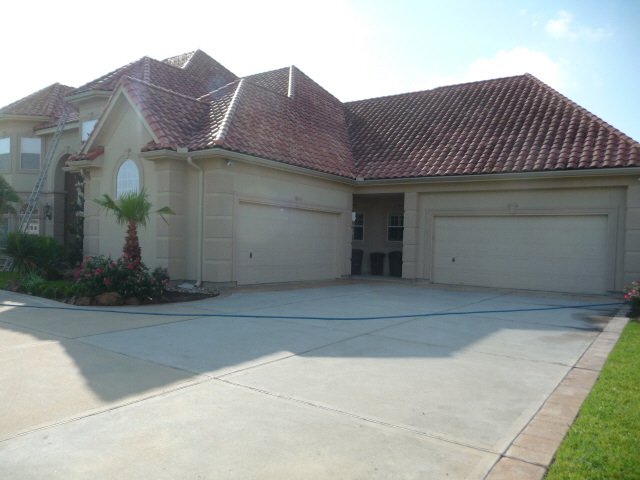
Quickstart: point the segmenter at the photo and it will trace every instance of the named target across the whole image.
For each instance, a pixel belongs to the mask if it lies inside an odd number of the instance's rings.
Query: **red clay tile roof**
[[[290,68],[289,67],[252,75],[243,78],[251,83],[263,87],[281,95],[288,96]]]
[[[175,92],[195,98],[199,97],[236,80],[236,76],[201,50],[171,58],[162,62],[148,57],[144,57],[136,61],[119,68],[70,92],[69,96],[92,90],[113,91],[123,76],[129,76]]]
[[[191,151],[218,147],[345,177],[356,178],[346,132],[346,125],[341,103],[299,71],[295,77],[297,95],[293,98],[286,97],[245,80],[235,82],[198,99],[189,99],[130,78],[123,79],[123,85],[154,130],[161,142],[151,142],[144,147],[143,151],[186,147]],[[182,110],[178,110],[178,104],[184,104]],[[186,128],[178,128],[183,123]]]
[[[63,99],[73,88],[59,83],[55,83],[4,107],[0,108],[0,114],[58,117],[63,113],[65,108],[70,107]]]
[[[82,160],[88,160],[92,161],[96,158],[104,153],[104,147],[98,147],[86,153],[82,153],[80,152],[76,154],[69,157],[65,163]]]
[[[54,117],[54,119],[50,121],[45,122],[34,127],[34,131],[38,131],[44,129],[57,127],[59,121],[59,117]],[[68,116],[66,124],[75,123],[79,121],[79,112],[72,110]],[[72,108],[74,107],[69,107]]]
[[[640,145],[532,76],[526,75],[438,88],[432,90],[346,103],[342,103],[295,67],[280,69],[249,76],[241,80],[205,54],[199,50],[160,61],[145,57],[75,90],[71,94],[94,89],[113,90],[121,83],[160,140],[146,145],[142,151],[184,148],[193,151],[215,148],[226,149],[349,178],[381,179],[640,166]]]
[[[519,76],[438,88],[431,90],[346,103],[345,108],[353,154],[358,176],[370,179],[463,175],[640,166],[640,148],[639,144],[527,73]]]

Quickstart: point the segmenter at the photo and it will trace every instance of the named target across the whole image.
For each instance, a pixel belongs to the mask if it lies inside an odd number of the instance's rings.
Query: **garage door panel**
[[[589,293],[605,293],[607,238],[607,217],[603,215],[541,215],[537,216],[520,216],[436,217],[434,223],[433,282],[438,283],[486,286],[500,288],[514,288]]]
[[[246,203],[240,203],[236,236],[237,240],[236,257],[236,279],[239,284],[265,283],[331,279],[335,277],[337,214]]]

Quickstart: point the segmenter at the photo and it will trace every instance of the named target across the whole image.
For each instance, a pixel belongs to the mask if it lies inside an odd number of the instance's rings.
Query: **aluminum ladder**
[[[18,232],[24,232],[29,225],[34,211],[37,207],[37,203],[47,177],[49,168],[56,149],[61,135],[70,113],[70,109],[66,108],[59,120],[55,133],[47,151],[45,159],[41,167],[38,177],[31,194],[25,211],[19,226]],[[13,262],[12,257],[7,257],[2,271],[10,270]]]

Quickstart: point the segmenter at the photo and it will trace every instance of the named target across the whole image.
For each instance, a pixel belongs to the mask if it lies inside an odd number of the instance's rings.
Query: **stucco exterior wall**
[[[86,254],[99,254],[117,256],[121,256],[126,232],[126,226],[117,226],[112,215],[100,214],[98,205],[90,199],[106,194],[116,198],[116,179],[117,171],[125,160],[130,159],[135,162],[139,172],[141,186],[146,188],[151,202],[156,206],[160,206],[158,200],[158,177],[153,163],[140,157],[136,152],[140,152],[141,148],[152,139],[150,135],[138,117],[124,102],[113,112],[111,128],[102,130],[96,144],[104,146],[105,152],[93,168],[86,170],[85,185],[85,235],[84,242]],[[146,228],[139,228],[138,234],[142,251],[142,259],[151,269],[159,265],[157,253],[157,215],[151,215],[150,221]]]
[[[383,275],[389,275],[389,264],[388,253],[394,251],[403,251],[403,241],[388,241],[387,234],[387,223],[389,214],[404,214],[404,194],[387,194],[378,196],[355,195],[353,202],[353,212],[364,213],[364,240],[352,242],[352,248],[363,250],[363,257],[362,274],[371,274],[371,265],[370,254],[376,252],[385,253]]]

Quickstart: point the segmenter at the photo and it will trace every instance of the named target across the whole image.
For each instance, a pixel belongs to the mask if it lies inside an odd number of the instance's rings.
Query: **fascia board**
[[[36,135],[41,136],[55,133],[57,127],[51,127],[49,128],[40,130],[36,130],[35,133]],[[63,131],[66,131],[79,128],[79,122],[75,121],[74,122],[68,123],[64,126]]]
[[[108,97],[112,95],[113,91],[103,90],[87,90],[89,91],[82,92],[74,95],[68,96],[63,98],[64,101],[68,103],[76,103],[84,100],[96,97]]]

